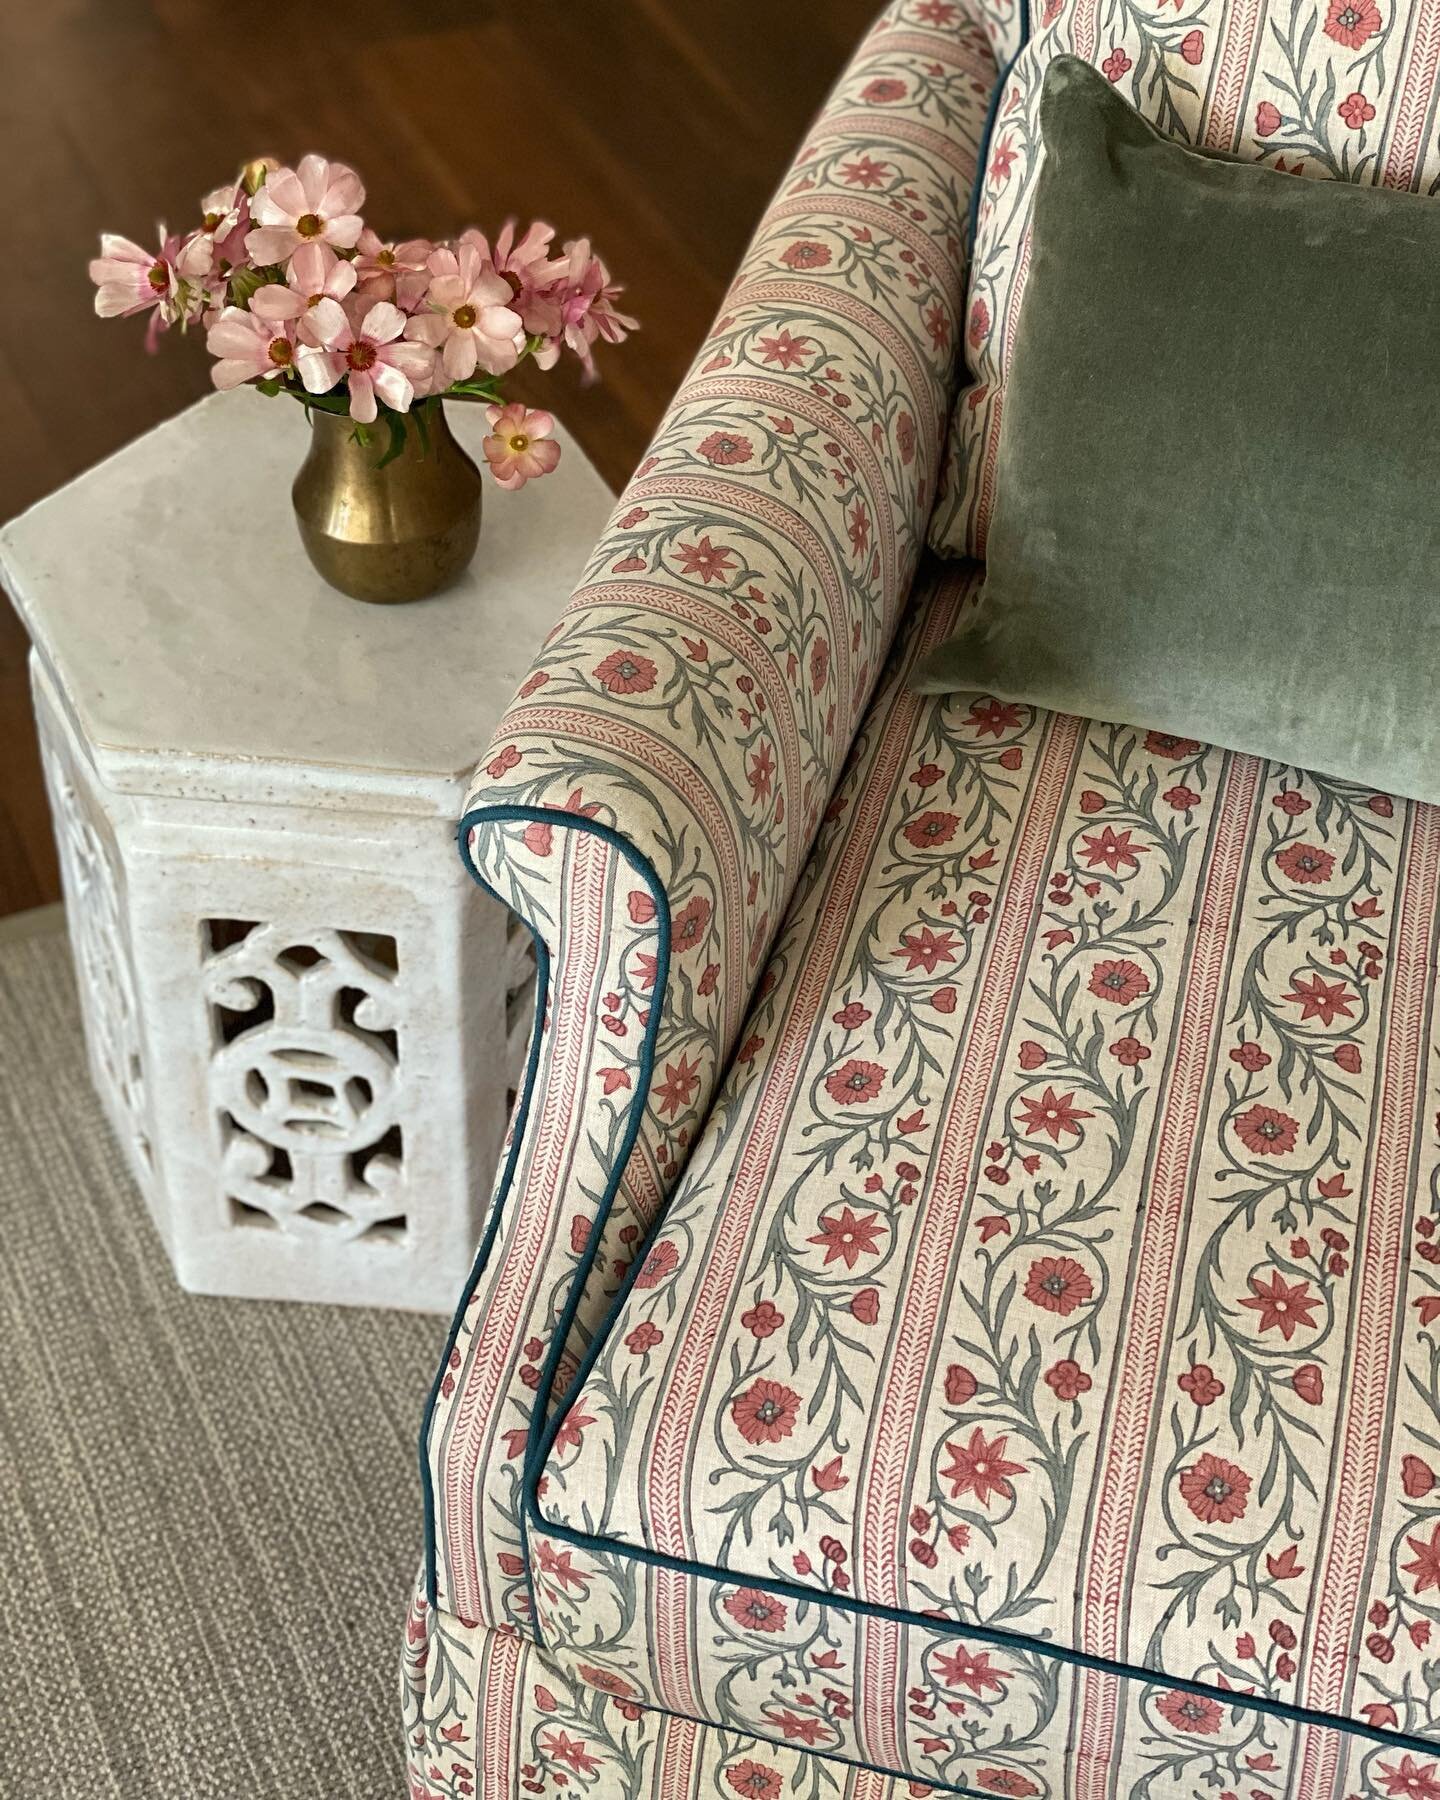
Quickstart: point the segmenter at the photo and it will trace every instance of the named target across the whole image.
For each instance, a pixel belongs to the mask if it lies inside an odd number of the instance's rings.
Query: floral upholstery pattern
[[[410,1608],[402,1667],[402,1704],[411,1763],[411,1800],[513,1800],[514,1795],[572,1793],[624,1800],[782,1800],[782,1796],[824,1796],[824,1800],[906,1800],[910,1785],[806,1752],[642,1708],[629,1697],[624,1683],[586,1668],[589,1684],[572,1681],[538,1646],[518,1633],[465,1627],[428,1607],[421,1582]]]
[[[1048,1800],[1440,1799],[1440,1244],[1440,1080],[1435,996],[1440,812],[1168,736],[1030,711],[979,695],[913,696],[905,672],[974,596],[976,564],[917,565],[935,495],[962,298],[964,220],[1004,22],[939,0],[897,0],[862,45],[758,231],[722,313],[486,758],[459,840],[475,876],[532,925],[540,974],[531,1060],[479,1253],[442,1358],[423,1434],[428,1554],[408,1626],[403,1685],[412,1800],[564,1792],[601,1800],[976,1793]]]
[[[1038,133],[1039,98],[1045,71],[1054,56],[1073,53],[1100,68],[1132,105],[1166,135],[1206,151],[1230,151],[1293,175],[1351,181],[1431,193],[1440,179],[1440,135],[1434,110],[1440,62],[1440,25],[1428,0],[1180,0],[1156,8],[1104,3],[1094,0],[1033,0],[1030,38],[1005,77],[986,153],[967,300],[964,348],[968,385],[956,402],[941,487],[928,540],[941,554],[982,556],[995,499],[995,468],[1006,380],[1027,273],[1030,210],[1043,152]]]
[[[647,1703],[949,1787],[1013,1794],[1084,1794],[1096,1763],[1120,1793],[1207,1794],[1269,1771],[1264,1789],[1317,1797],[1386,1790],[1429,1736],[1440,1781],[1440,1716],[1427,1648],[1440,1615],[1440,1289],[1434,1235],[1440,1163],[1434,964],[1440,935],[1440,812],[1166,736],[1035,712],[972,694],[924,700],[904,686],[910,656],[950,632],[979,571],[952,564],[913,615],[904,654],[872,708],[723,1091],[643,1261],[549,1431],[530,1542],[541,1633],[557,1662],[606,1670]]]
[[[718,320],[615,512],[578,590],[497,732],[460,835],[473,871],[535,930],[542,974],[530,1089],[517,1121],[475,1268],[438,1377],[425,1432],[430,1603],[459,1620],[533,1630],[517,1485],[528,1439],[554,1386],[581,1355],[647,1225],[664,1203],[706,1114],[886,654],[911,584],[938,478],[961,303],[964,223],[995,64],[983,26],[959,15],[936,25],[929,0],[899,0],[878,19],[812,130],[753,241]]]

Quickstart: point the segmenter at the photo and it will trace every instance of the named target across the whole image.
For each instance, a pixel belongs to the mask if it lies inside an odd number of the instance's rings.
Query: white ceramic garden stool
[[[426,602],[364,606],[325,586],[302,554],[288,496],[308,430],[299,406],[246,393],[214,396],[149,434],[19,518],[0,534],[0,571],[33,641],[31,672],[94,1080],[183,1285],[202,1293],[449,1310],[467,1273],[531,1023],[533,967],[528,940],[463,872],[454,841],[468,774],[579,576],[610,509],[611,494],[568,435],[557,472],[515,494],[487,486],[479,556],[459,586]],[[451,406],[456,435],[479,462],[480,408]]]

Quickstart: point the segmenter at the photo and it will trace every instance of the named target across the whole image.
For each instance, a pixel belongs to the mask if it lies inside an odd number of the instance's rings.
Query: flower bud
[[[241,183],[247,195],[253,197],[265,181],[268,173],[280,167],[279,159],[273,156],[262,156],[250,160],[243,166],[240,177]]]

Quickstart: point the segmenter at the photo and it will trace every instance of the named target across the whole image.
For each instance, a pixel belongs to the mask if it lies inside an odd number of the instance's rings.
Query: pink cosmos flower
[[[595,378],[592,348],[597,339],[617,344],[638,327],[638,321],[617,311],[612,303],[622,288],[611,283],[604,263],[592,253],[589,240],[582,238],[566,244],[568,267],[554,294],[560,303],[563,342],[577,354],[589,379]],[[559,353],[559,339],[555,338],[535,353],[535,360],[543,369],[552,366]]]
[[[416,381],[427,381],[434,356],[425,346],[402,340],[407,318],[392,302],[379,301],[369,308],[357,330],[339,303],[328,297],[321,299],[312,311],[310,331],[317,343],[299,347],[296,362],[306,389],[314,394],[328,392],[344,377],[348,383],[351,417],[360,423],[372,423],[377,416],[377,398],[398,413],[408,411],[416,392]]]
[[[252,261],[261,266],[285,263],[303,242],[322,239],[336,249],[354,248],[364,225],[359,213],[365,192],[357,174],[346,165],[311,154],[302,158],[296,170],[281,168],[270,173],[251,201],[251,212],[259,228],[248,232],[245,246]]]
[[[409,337],[407,332],[407,340],[417,353],[406,367],[417,400],[443,391],[451,384],[440,356],[431,346]],[[362,336],[367,316],[377,301],[362,283],[344,297],[339,303],[354,337]],[[411,316],[397,301],[396,305],[409,324]]]
[[[524,329],[530,336],[552,337],[560,333],[563,323],[559,301],[554,292],[555,284],[568,272],[568,261],[549,255],[555,228],[541,221],[535,221],[517,239],[515,219],[509,219],[502,228],[492,247],[482,233],[472,227],[461,235],[460,243],[473,245],[506,282],[512,293],[510,304],[521,316]]]
[[[296,331],[302,342],[313,345],[320,342],[314,331],[313,314],[322,299],[342,300],[355,288],[357,278],[355,264],[338,257],[323,241],[303,243],[291,258],[284,283],[270,283],[257,289],[250,301],[251,312],[272,323],[296,321]]]
[[[203,223],[185,239],[177,260],[178,271],[185,280],[208,286],[212,277],[223,277],[245,260],[245,238],[250,224],[249,197],[242,183],[236,181],[217,188],[205,196],[201,203]]]
[[[551,472],[560,460],[561,446],[551,438],[554,422],[552,415],[543,410],[527,410],[522,403],[514,402],[502,407],[490,405],[485,413],[492,432],[482,442],[483,451],[498,485],[507,489],[519,489],[529,480]]]
[[[407,337],[440,351],[445,373],[451,381],[469,380],[478,366],[495,375],[514,367],[525,344],[521,316],[510,307],[511,289],[473,243],[462,242],[457,251],[441,248],[430,259],[431,280],[423,309],[408,321]]]
[[[173,300],[177,285],[176,259],[181,241],[177,234],[167,234],[161,225],[159,251],[149,251],[123,236],[106,233],[101,235],[101,255],[89,264],[90,279],[97,284],[95,311],[102,318],[132,315],[153,307],[164,307]]]
[[[384,243],[372,228],[364,227],[357,242],[354,266],[362,292],[372,300],[392,300],[407,314],[414,312],[424,297],[430,281],[429,260],[437,247],[427,238],[415,238],[395,244]]]
[[[211,370],[213,384],[220,389],[230,389],[252,379],[286,376],[295,365],[297,356],[293,322],[284,319],[270,320],[238,307],[226,307],[207,334],[206,347],[218,360]]]
[[[407,371],[414,390],[414,400],[444,391],[450,384],[439,354],[428,345],[412,340],[416,352],[423,351],[423,360],[418,354]],[[376,301],[363,286],[358,286],[338,302],[352,333],[356,337],[362,335],[366,318]]]
[[[123,236],[105,233],[101,237],[101,255],[89,264],[89,276],[96,284],[95,311],[102,318],[128,316],[154,309],[146,337],[146,350],[154,352],[160,335],[179,314],[181,303],[181,278],[176,265],[182,242],[178,234],[167,234],[163,225],[159,227],[160,250],[151,252]]]

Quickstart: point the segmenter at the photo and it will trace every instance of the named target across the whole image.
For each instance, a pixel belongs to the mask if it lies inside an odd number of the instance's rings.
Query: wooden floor
[[[472,222],[493,228],[510,213],[548,217],[563,237],[588,232],[627,290],[624,305],[642,320],[643,336],[602,360],[603,383],[586,391],[567,372],[524,386],[563,416],[612,485],[632,469],[712,316],[753,225],[813,112],[879,0],[490,0],[286,0],[258,12],[211,0],[0,0],[0,163],[9,173],[7,269],[0,294],[0,522],[208,390],[208,359],[200,342],[172,340],[147,359],[136,321],[97,321],[85,269],[102,227],[148,241],[155,219],[188,225],[201,194],[259,151],[292,159],[310,148],[355,164],[369,188],[365,212],[386,235],[447,235]],[[59,889],[26,692],[24,637],[8,606],[0,606],[0,915],[52,901]]]

